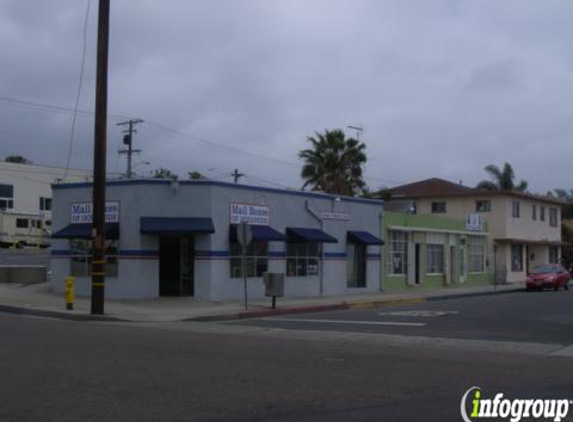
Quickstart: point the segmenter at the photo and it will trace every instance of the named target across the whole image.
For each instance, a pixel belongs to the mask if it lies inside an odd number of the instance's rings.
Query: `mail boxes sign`
[[[79,224],[92,223],[93,210],[92,203],[77,203],[71,205],[71,220],[70,220],[72,224]],[[111,201],[106,203],[105,208],[105,223],[119,223],[119,201]]]
[[[268,206],[264,205],[256,205],[237,203],[230,203],[230,224],[239,224],[243,221],[245,221],[250,225],[261,225],[266,226],[270,225],[270,210]]]

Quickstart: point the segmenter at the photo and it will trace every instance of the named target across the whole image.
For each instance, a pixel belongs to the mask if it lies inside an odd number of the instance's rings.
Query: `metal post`
[[[98,315],[103,315],[104,311],[105,263],[105,193],[106,171],[106,141],[107,119],[107,87],[108,65],[109,31],[110,0],[100,0],[99,5],[96,83],[96,88],[94,156],[93,205],[93,248],[91,300],[91,314]]]
[[[242,249],[242,269],[244,285],[244,301],[245,311],[248,311],[248,304],[247,283],[246,264],[246,260],[247,246],[243,244]]]

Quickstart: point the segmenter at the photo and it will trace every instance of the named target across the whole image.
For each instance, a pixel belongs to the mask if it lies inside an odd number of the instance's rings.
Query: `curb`
[[[329,311],[353,309],[355,310],[364,309],[371,309],[389,306],[407,305],[428,302],[451,300],[473,297],[497,295],[502,294],[521,292],[524,288],[519,288],[508,290],[496,290],[476,292],[461,293],[433,296],[423,296],[411,298],[388,300],[380,300],[368,302],[343,302],[337,304],[290,308],[261,310],[260,311],[242,312],[232,314],[191,317],[183,319],[180,321],[191,322],[212,322],[233,321],[242,319],[261,318],[272,316],[305,313],[316,313]]]
[[[0,304],[0,312],[23,315],[55,318],[64,320],[77,321],[94,321],[117,322],[127,322],[128,320],[110,316],[104,315],[99,316],[86,314],[68,314],[63,312],[22,307],[17,306]]]
[[[175,320],[172,322],[219,322],[268,317],[273,316],[294,314],[313,313],[351,309],[355,310],[414,304],[429,302],[452,300],[472,297],[487,296],[520,292],[525,290],[520,287],[512,289],[480,291],[480,292],[457,293],[433,296],[422,296],[410,298],[387,300],[380,300],[365,302],[345,302],[332,304],[303,306],[287,308],[269,309],[224,314],[190,317]],[[106,315],[75,314],[58,311],[37,309],[11,305],[0,304],[0,312],[54,318],[73,321],[94,321],[117,322],[138,322],[132,320]]]

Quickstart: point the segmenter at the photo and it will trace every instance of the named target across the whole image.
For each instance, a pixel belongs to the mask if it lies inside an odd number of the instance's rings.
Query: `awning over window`
[[[71,224],[56,232],[52,234],[51,238],[74,239],[92,239],[92,223],[83,223],[79,224]],[[119,223],[105,223],[105,235],[106,239],[116,240],[119,239]]]
[[[319,229],[307,228],[287,228],[286,231],[287,237],[289,241],[298,242],[310,242],[333,243],[337,243],[338,241],[336,238],[330,235]]]
[[[257,225],[251,225],[252,234],[254,240],[265,241],[287,241],[287,236],[269,226]],[[237,239],[237,225],[230,225],[230,239],[236,241]]]
[[[185,217],[141,217],[140,222],[140,232],[143,234],[166,235],[204,234],[209,234],[215,232],[211,218]]]
[[[358,243],[366,245],[383,245],[384,241],[377,237],[365,231],[347,231],[347,238],[348,242],[353,243]]]

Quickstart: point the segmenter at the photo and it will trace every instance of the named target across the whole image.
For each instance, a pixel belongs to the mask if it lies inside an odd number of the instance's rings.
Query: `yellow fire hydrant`
[[[70,276],[69,276],[65,278],[65,293],[66,309],[69,310],[73,310],[75,294],[74,285],[74,277]]]

